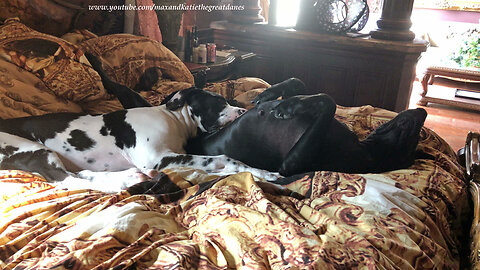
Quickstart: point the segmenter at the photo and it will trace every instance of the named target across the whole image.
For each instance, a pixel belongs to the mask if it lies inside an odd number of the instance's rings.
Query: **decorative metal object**
[[[368,16],[369,12],[366,0],[302,0],[300,8],[300,13],[298,17],[296,28],[299,29],[319,32],[338,33],[344,33],[351,30],[356,31],[360,31],[366,24],[368,20]]]
[[[476,182],[480,182],[480,133],[470,132],[467,136],[466,144],[464,150],[465,148],[465,164],[467,176],[472,180]]]

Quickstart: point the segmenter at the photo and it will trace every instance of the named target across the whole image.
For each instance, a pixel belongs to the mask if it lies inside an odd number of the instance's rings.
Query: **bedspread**
[[[9,19],[4,25],[0,25],[0,107],[0,118],[9,118],[57,112],[71,112],[97,114],[111,112],[122,108],[119,102],[104,89],[99,76],[83,54],[88,51],[100,58],[106,73],[114,80],[138,91],[153,104],[159,104],[163,97],[175,91],[193,87],[193,77],[183,63],[170,51],[160,43],[144,37],[122,34],[118,34],[98,37],[86,30],[68,34],[64,39],[35,31],[15,19]]]
[[[159,105],[164,98],[172,92],[192,87],[194,83],[191,73],[178,57],[160,43],[144,37],[125,34],[117,34],[98,37],[89,31],[81,30],[66,34],[61,38],[39,32],[32,29],[15,19],[9,19],[0,28],[0,119],[37,115],[49,113],[64,112],[99,114],[118,110],[122,108],[118,100],[105,90],[97,73],[90,65],[83,52],[87,52],[96,55],[102,62],[106,74],[115,81],[136,90],[153,105]],[[249,101],[259,92],[270,85],[259,78],[242,78],[238,80],[209,85],[208,90],[222,94],[231,99],[237,99],[241,104],[250,105]]]
[[[419,149],[433,157],[428,159],[417,159],[414,165],[407,169],[378,174],[349,174],[321,171],[285,178],[272,183],[253,178],[248,171],[223,178],[186,168],[164,171],[158,182],[143,182],[117,194],[106,194],[91,190],[61,190],[45,182],[41,177],[18,171],[2,171],[0,190],[9,190],[0,199],[0,262],[3,269],[194,269],[293,269],[458,269],[460,265],[460,251],[462,247],[458,239],[462,231],[462,215],[468,210],[466,185],[463,180],[463,172],[449,146],[431,130],[422,129]],[[339,108],[336,117],[363,137],[384,121],[392,117],[393,113],[367,106],[358,108]]]
[[[424,128],[418,148],[423,154],[410,168],[379,174],[347,174],[323,171],[313,172],[268,182],[253,177],[247,172],[221,177],[186,168],[163,171],[155,180],[140,183],[118,194],[108,194],[93,190],[60,189],[38,175],[21,171],[0,171],[0,269],[7,269],[236,269],[459,269],[465,248],[459,240],[469,231],[463,227],[464,217],[469,210],[464,172],[451,148],[432,131]],[[99,77],[82,54],[88,51],[100,57],[107,74],[115,80],[137,90],[150,90],[141,94],[153,104],[158,104],[166,94],[192,86],[191,74],[176,56],[159,43],[140,37],[125,35],[96,36],[84,30],[72,33],[62,39],[34,31],[16,20],[10,20],[0,27],[0,118],[6,118],[42,114],[59,111],[101,113],[120,109],[120,104],[104,90]],[[357,108],[338,107],[336,117],[363,139],[380,124],[395,116],[392,112],[366,106]],[[243,79],[209,86],[209,90],[217,92],[246,104],[268,84],[260,80]],[[153,73],[158,80],[150,80]]]

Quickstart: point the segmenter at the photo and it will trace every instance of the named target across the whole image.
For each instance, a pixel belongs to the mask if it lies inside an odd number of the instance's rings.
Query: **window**
[[[298,18],[300,3],[303,0],[270,0],[270,4],[272,5],[273,9],[270,10],[270,16],[275,16],[274,20],[276,26],[287,27],[294,27]],[[383,0],[367,0],[370,10],[370,18],[369,23],[373,20],[372,26],[367,25],[367,29],[374,29],[376,20],[380,17],[381,7]],[[338,5],[333,5],[332,8],[343,8],[336,3]]]
[[[300,0],[270,0],[272,1],[276,1],[276,10],[272,10],[271,16],[276,16],[276,25],[283,27],[291,27],[295,26],[298,17]]]

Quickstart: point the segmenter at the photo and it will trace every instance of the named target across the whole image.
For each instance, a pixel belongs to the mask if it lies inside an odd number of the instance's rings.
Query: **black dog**
[[[351,173],[372,173],[389,171],[408,167],[413,163],[420,132],[427,115],[424,109],[405,110],[393,119],[378,128],[362,141],[347,127],[334,118],[336,105],[332,98],[325,94],[302,96],[296,94],[305,91],[304,83],[297,79],[290,79],[266,90],[255,99],[256,106],[224,128],[213,133],[191,139],[186,148],[187,152],[192,154],[213,155],[223,154],[243,162],[250,166],[278,172],[282,175],[287,176],[304,172],[323,170]],[[276,100],[281,95],[283,100]]]
[[[334,118],[336,105],[332,98],[325,94],[320,94],[307,96],[299,95],[305,93],[305,85],[300,80],[293,78],[273,86],[261,93],[253,102],[256,106],[227,126],[210,134],[203,134],[190,140],[185,148],[188,154],[205,155],[226,155],[254,167],[271,171],[276,171],[285,176],[311,171],[324,170],[351,173],[370,173],[389,171],[408,167],[413,163],[420,132],[427,115],[426,110],[420,109],[403,111],[390,121],[379,127],[364,140],[359,141],[357,136],[343,124]],[[125,107],[140,106],[152,106],[139,95],[129,88],[111,81],[103,72],[99,61],[87,55],[93,67],[100,73],[105,87],[110,93],[114,93]],[[281,96],[283,100],[275,100]],[[168,102],[168,98],[163,102]]]

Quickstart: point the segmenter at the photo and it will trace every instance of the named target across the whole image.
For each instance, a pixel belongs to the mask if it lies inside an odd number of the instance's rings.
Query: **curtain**
[[[144,9],[146,10],[137,10],[135,18],[135,25],[133,28],[134,34],[139,34],[150,38],[157,41],[162,42],[162,34],[159,26],[156,12],[154,10],[150,10]],[[153,6],[153,0],[136,0],[136,6]],[[126,20],[125,29],[127,30],[128,25]],[[127,0],[126,4],[133,1]],[[128,17],[126,13],[126,18]]]
[[[268,22],[269,14],[269,0],[259,0],[259,6],[260,6],[262,10],[260,14],[265,20],[265,22]]]

